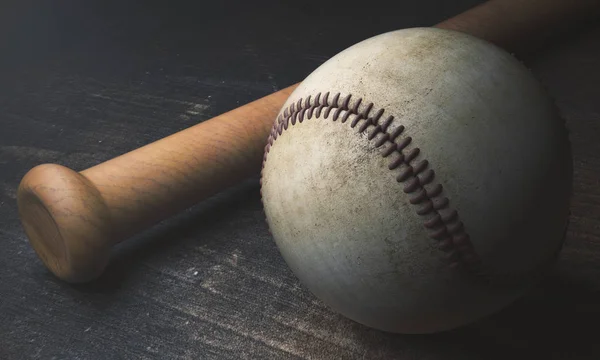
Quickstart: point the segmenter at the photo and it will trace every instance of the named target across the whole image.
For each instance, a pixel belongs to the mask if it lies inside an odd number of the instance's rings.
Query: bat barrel
[[[583,26],[589,21],[597,20],[600,15],[600,1],[596,0],[490,0],[472,8],[457,16],[439,23],[436,27],[459,31],[469,34],[488,41],[522,58],[531,55],[561,34]]]
[[[31,169],[22,179],[17,195],[20,219],[33,247],[45,265],[58,277],[69,282],[86,282],[99,276],[107,264],[111,247],[120,241],[230,186],[259,171],[265,143],[275,117],[297,84],[236,109],[79,173],[59,165],[45,164]],[[522,55],[537,47],[548,32],[564,28],[586,18],[598,15],[599,4],[598,0],[491,0],[437,25],[437,27],[461,31],[487,40],[517,54]]]

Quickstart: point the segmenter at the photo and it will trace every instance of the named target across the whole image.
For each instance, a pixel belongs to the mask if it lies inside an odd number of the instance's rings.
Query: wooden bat
[[[18,189],[17,199],[20,219],[32,246],[45,265],[58,277],[68,282],[87,282],[99,276],[107,264],[112,246],[134,234],[260,171],[263,150],[272,125],[281,107],[298,83],[287,88],[113,159],[79,172],[54,164],[45,164],[34,167],[23,178]],[[576,0],[491,0],[435,26],[464,32],[485,39],[521,56],[526,55],[548,38],[547,34],[561,30],[598,12],[598,1]]]

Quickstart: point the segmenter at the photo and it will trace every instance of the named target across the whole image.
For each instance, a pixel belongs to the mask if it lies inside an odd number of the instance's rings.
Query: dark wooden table
[[[536,75],[546,84],[569,123],[575,158],[575,191],[568,237],[555,273],[533,293],[496,315],[475,325],[442,334],[423,336],[392,335],[366,328],[329,311],[299,283],[284,263],[268,233],[260,202],[256,177],[150,229],[118,247],[104,276],[91,284],[73,286],[57,280],[41,265],[28,243],[17,217],[15,194],[20,178],[33,166],[50,161],[81,170],[185,128],[301,80],[333,54],[367,37],[398,28],[433,25],[480,2],[473,0],[368,1],[370,7],[342,2],[216,1],[141,2],[139,1],[3,2],[0,6],[0,205],[0,359],[453,359],[530,358],[599,359],[600,355],[597,326],[600,321],[600,53],[600,25],[567,38],[542,53],[530,65]]]

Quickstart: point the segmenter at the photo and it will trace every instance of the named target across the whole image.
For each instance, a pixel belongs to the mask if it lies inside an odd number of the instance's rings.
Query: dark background
[[[40,263],[28,243],[16,213],[16,189],[22,176],[35,165],[52,161],[80,171],[297,82],[334,54],[367,37],[404,27],[430,26],[480,3],[474,0],[368,1],[354,5],[340,1],[310,2],[246,1],[3,1],[0,6],[0,359],[238,359],[488,359],[493,358],[600,359],[597,327],[600,319],[600,105],[598,98],[600,47],[600,26],[563,39],[528,64],[556,99],[571,129],[575,161],[575,190],[568,238],[555,272],[534,293],[485,321],[448,333],[424,336],[393,335],[369,329],[331,312],[302,287],[285,264],[268,233],[261,207],[257,178],[253,178],[166,221],[117,247],[105,275],[93,283],[75,286],[57,280]]]

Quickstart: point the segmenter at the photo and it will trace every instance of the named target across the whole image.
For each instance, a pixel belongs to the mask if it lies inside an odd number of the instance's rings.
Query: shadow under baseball
[[[533,292],[501,311],[475,324],[451,331],[429,335],[390,335],[387,340],[392,352],[401,354],[407,348],[431,355],[435,358],[454,359],[511,359],[535,358],[546,359],[600,359],[600,344],[597,338],[597,325],[600,321],[600,291],[594,289],[588,284],[578,283],[575,279],[553,274]]]

